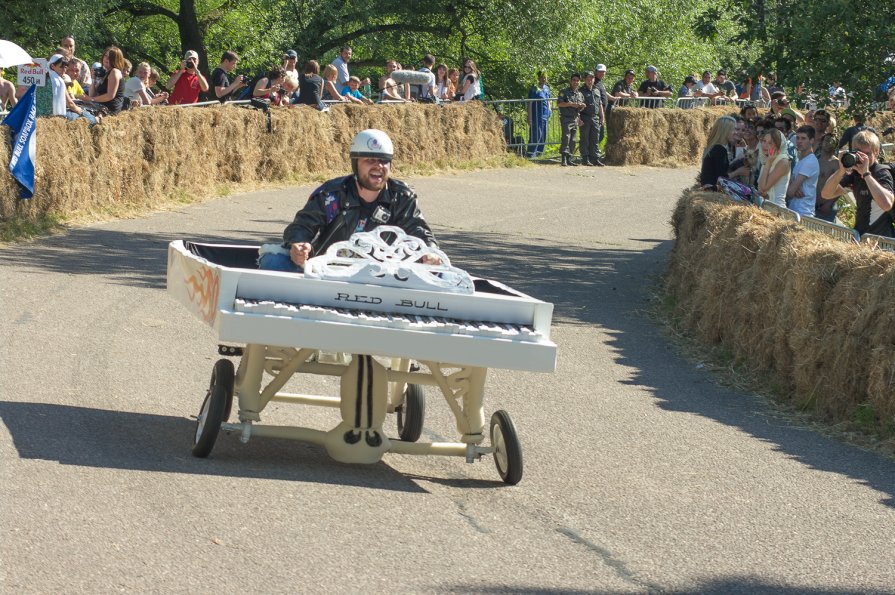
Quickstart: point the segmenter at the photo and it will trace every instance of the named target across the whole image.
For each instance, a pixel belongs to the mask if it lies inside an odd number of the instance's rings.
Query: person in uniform
[[[268,244],[261,247],[258,265],[260,269],[302,273],[307,259],[325,252],[333,243],[348,240],[355,232],[370,231],[381,225],[397,226],[409,234],[422,240],[430,247],[437,248],[435,237],[425,220],[419,208],[416,194],[404,183],[390,177],[392,157],[394,152],[392,141],[382,130],[368,129],[358,133],[352,143],[350,152],[353,174],[331,180],[318,187],[284,231],[282,245]],[[432,254],[422,258],[424,264],[440,264],[440,259]]]
[[[550,102],[551,98],[551,90],[547,82],[545,71],[538,73],[538,84],[532,87],[528,94],[527,111],[529,127],[529,144],[527,149],[528,157],[533,158],[537,157],[543,153],[547,135],[548,121],[551,114]]]
[[[598,149],[601,105],[599,91],[595,89],[595,77],[593,72],[587,71],[585,75],[585,85],[580,89],[584,99],[585,107],[579,112],[580,120],[580,141],[579,146],[582,165],[596,165]]]
[[[594,164],[598,166],[604,166],[602,159],[602,154],[599,148],[605,136],[608,119],[609,100],[609,96],[603,82],[607,69],[604,64],[598,64],[594,72],[595,78],[595,90],[599,92],[600,96],[600,104],[598,142],[598,146]]]
[[[574,153],[579,112],[586,107],[584,97],[579,88],[581,77],[579,73],[573,73],[570,77],[570,86],[563,90],[557,98],[557,105],[560,110],[561,122],[561,144],[560,149],[563,166],[578,166],[571,155]]]

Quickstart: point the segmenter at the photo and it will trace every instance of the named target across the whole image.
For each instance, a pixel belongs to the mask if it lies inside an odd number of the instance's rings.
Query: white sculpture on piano
[[[420,239],[406,233],[400,228],[392,226],[379,226],[373,231],[355,233],[350,240],[332,244],[325,254],[309,259],[305,264],[304,273],[306,277],[404,288],[465,294],[474,294],[473,282],[468,273],[451,265],[447,256],[443,251],[428,246]],[[425,255],[436,255],[441,259],[442,265],[426,265],[419,262]]]

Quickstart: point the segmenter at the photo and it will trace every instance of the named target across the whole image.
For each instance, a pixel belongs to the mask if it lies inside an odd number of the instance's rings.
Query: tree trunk
[[[206,49],[204,43],[204,31],[201,29],[196,10],[195,0],[180,0],[179,18],[177,21],[180,37],[181,47],[181,59],[187,50],[193,50],[197,52],[199,56],[199,70],[207,77],[209,74],[209,66]]]

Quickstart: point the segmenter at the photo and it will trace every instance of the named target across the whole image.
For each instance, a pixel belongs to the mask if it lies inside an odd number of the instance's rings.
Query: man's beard
[[[372,191],[380,191],[386,187],[387,181],[387,175],[383,174],[381,180],[377,182],[372,181],[368,174],[367,176],[362,176],[359,172],[356,177],[358,184],[364,189]]]

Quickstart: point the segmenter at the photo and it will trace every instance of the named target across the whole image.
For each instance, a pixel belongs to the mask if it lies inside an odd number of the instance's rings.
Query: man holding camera
[[[214,90],[214,98],[219,100],[222,103],[232,99],[235,92],[247,85],[247,78],[243,75],[237,76],[231,83],[227,74],[234,70],[238,62],[238,58],[237,54],[231,51],[225,51],[222,56],[220,64],[212,73],[211,77]]]
[[[650,65],[646,69],[646,73],[647,79],[641,83],[638,89],[639,96],[642,98],[653,99],[653,101],[641,101],[641,107],[652,108],[658,108],[664,106],[664,99],[672,96],[672,91],[670,86],[664,81],[658,78],[658,72],[655,66]]]
[[[827,180],[822,190],[822,198],[829,200],[843,195],[851,188],[856,200],[855,230],[862,234],[869,233],[887,237],[895,237],[895,219],[893,219],[893,206],[895,202],[893,195],[893,179],[891,169],[887,166],[879,164],[880,140],[873,131],[865,129],[855,135],[851,142],[854,150],[842,154],[838,170]]]
[[[185,54],[180,69],[174,72],[168,81],[169,87],[174,87],[168,102],[173,105],[198,103],[200,93],[208,92],[209,88],[208,82],[198,69],[199,56],[194,50],[188,50]]]

